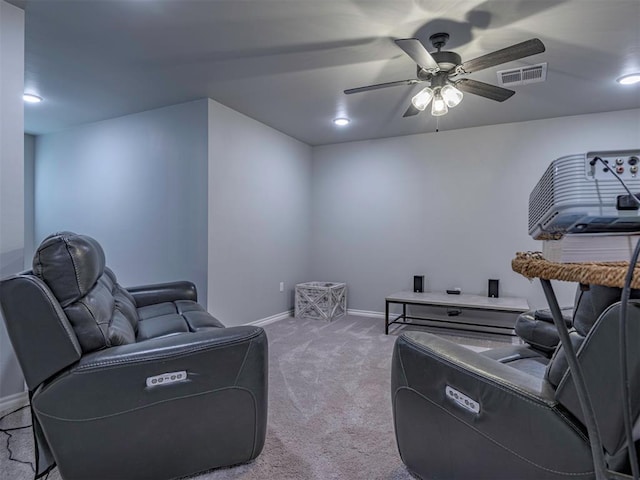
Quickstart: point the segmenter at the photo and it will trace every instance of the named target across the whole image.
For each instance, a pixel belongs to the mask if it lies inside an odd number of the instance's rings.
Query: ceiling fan
[[[481,96],[501,103],[514,95],[515,91],[468,78],[457,78],[461,76],[546,51],[544,44],[536,38],[519,43],[465,62],[461,61],[460,55],[450,51],[441,51],[449,39],[449,33],[437,33],[429,37],[429,41],[437,51],[430,54],[418,38],[396,39],[395,43],[410,57],[417,63],[417,78],[384,83],[344,90],[345,95],[401,85],[413,85],[429,81],[429,86],[423,89],[412,98],[411,104],[402,117],[414,116],[424,110],[433,99],[431,115],[437,116],[447,114],[448,108],[458,105],[462,99],[464,92]]]

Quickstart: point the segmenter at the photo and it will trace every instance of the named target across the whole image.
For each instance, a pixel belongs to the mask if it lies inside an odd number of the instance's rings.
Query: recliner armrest
[[[398,343],[406,344],[406,348],[414,349],[416,355],[429,358],[428,362],[441,363],[449,368],[463,372],[482,381],[495,383],[497,387],[505,387],[538,402],[551,406],[555,405],[554,392],[548,383],[533,376],[473,351],[465,347],[449,341],[440,337],[423,332],[411,332],[403,335],[398,339]]]
[[[133,408],[146,408],[158,403],[181,399],[221,389],[237,387],[251,391],[257,396],[265,395],[264,401],[266,405],[267,342],[264,330],[259,327],[241,326],[242,327],[219,328],[197,332],[177,334],[110,348],[85,355],[71,368],[40,388],[34,406],[38,413],[72,421],[78,421],[108,415],[118,415]],[[161,374],[186,371],[187,375],[185,381],[148,387],[146,379]]]
[[[187,281],[179,281],[175,282],[138,286],[125,288],[132,295],[138,308],[153,304],[182,300],[191,300],[197,302],[197,290],[194,283]]]
[[[140,341],[136,343],[112,347],[83,356],[70,373],[89,371],[117,365],[130,365],[152,361],[166,362],[176,358],[192,355],[200,351],[219,349],[247,342],[256,337],[260,336],[264,331],[259,327],[245,326],[218,328],[186,333],[181,333]]]
[[[429,471],[429,478],[563,478],[567,475],[589,477],[592,467],[589,445],[579,426],[572,423],[560,410],[547,381],[523,372],[466,348],[425,332],[408,332],[400,336],[395,344],[392,368],[392,396],[394,421],[399,451],[408,469],[423,476]],[[555,438],[564,448],[558,452],[548,438]],[[460,461],[460,447],[465,452],[465,461]],[[522,477],[515,477],[512,472],[520,472]]]
[[[33,395],[31,404],[37,421],[50,445],[65,445],[57,454],[56,460],[63,478],[90,478],[98,480],[111,480],[115,478],[148,478],[165,479],[182,477],[185,473],[243,463],[256,457],[263,448],[266,432],[268,384],[268,350],[266,334],[261,327],[242,326],[176,334],[85,354],[78,363],[41,386]],[[159,375],[170,381],[156,382],[147,381]],[[177,378],[177,372],[186,373],[186,379]]]

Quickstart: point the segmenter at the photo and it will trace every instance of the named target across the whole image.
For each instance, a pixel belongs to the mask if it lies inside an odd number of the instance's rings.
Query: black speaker
[[[499,280],[497,279],[489,279],[488,282],[488,297],[498,298],[499,296]]]
[[[421,293],[424,292],[424,275],[415,275],[414,278],[414,286],[413,291],[417,293]]]

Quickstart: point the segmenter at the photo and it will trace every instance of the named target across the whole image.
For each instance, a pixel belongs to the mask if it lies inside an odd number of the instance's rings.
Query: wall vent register
[[[534,83],[543,82],[546,80],[547,66],[547,62],[534,65],[515,69],[503,70],[497,72],[498,81],[499,85],[505,86],[524,85]]]

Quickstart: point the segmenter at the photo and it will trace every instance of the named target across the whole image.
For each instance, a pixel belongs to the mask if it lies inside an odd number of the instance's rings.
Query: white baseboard
[[[268,317],[251,322],[247,323],[246,325],[264,326],[286,318],[294,316],[294,310],[290,310],[283,312]],[[385,319],[385,313],[383,312],[370,311],[354,309],[347,309],[347,315],[360,316],[381,319]]]
[[[347,312],[348,315],[361,316],[367,317],[384,319],[385,317],[385,313],[383,312],[370,311],[353,309],[348,309]]]
[[[0,412],[12,410],[25,405],[28,403],[28,394],[25,390],[25,392],[21,392],[4,397],[0,398]]]
[[[293,309],[288,311],[282,312],[271,316],[254,321],[246,324],[247,325],[260,326],[264,326],[284,319],[289,317],[293,315]]]

